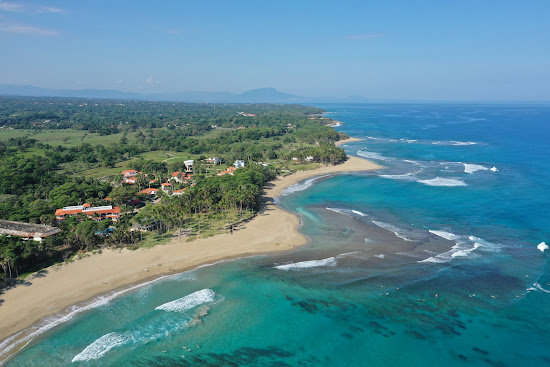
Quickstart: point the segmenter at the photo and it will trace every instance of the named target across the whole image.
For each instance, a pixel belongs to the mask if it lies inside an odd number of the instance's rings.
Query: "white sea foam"
[[[386,157],[380,154],[375,152],[371,152],[364,150],[360,150],[356,153],[360,156],[370,159],[386,161],[389,161],[393,159],[389,157]]]
[[[368,215],[360,211],[351,209],[335,208],[326,207],[327,210],[332,211],[336,213],[353,217],[355,215],[362,217],[364,217],[368,216]]]
[[[450,241],[454,241],[455,243],[450,250],[423,260],[418,262],[445,263],[451,261],[453,258],[458,257],[476,256],[477,255],[472,253],[476,250],[494,252],[500,251],[500,245],[492,243],[481,238],[473,236],[458,235],[451,232],[436,230],[429,230],[429,232],[440,237]]]
[[[490,169],[486,167],[481,165],[464,163],[464,172],[470,174],[471,174],[477,171],[488,170]]]
[[[494,172],[498,172],[500,170],[496,169],[498,168],[494,166],[491,168],[489,169]]]
[[[311,268],[322,267],[335,267],[337,264],[336,258],[334,257],[318,260],[313,260],[300,262],[289,264],[275,266],[274,268],[281,270],[287,271],[292,270],[298,270]]]
[[[437,263],[446,263],[450,261],[456,257],[466,257],[470,255],[470,253],[479,248],[480,246],[478,243],[474,244],[473,247],[469,247],[467,243],[463,242],[456,242],[456,244],[448,251],[428,258],[424,260],[418,261],[422,263],[426,262]]]
[[[549,249],[549,247],[545,242],[541,242],[541,243],[537,245],[537,248],[542,252],[543,252],[548,249]]]
[[[383,254],[377,254],[379,255],[375,255],[373,256],[381,259],[384,259],[385,255]]]
[[[412,172],[410,173],[398,175],[380,175],[378,176],[384,178],[389,179],[399,180],[408,181],[417,181],[418,179],[413,174],[417,172]]]
[[[17,347],[24,347],[29,343],[37,336],[53,328],[70,320],[80,313],[109,304],[110,301],[125,293],[162,281],[172,279],[196,279],[195,273],[190,272],[180,274],[163,276],[153,280],[139,284],[133,286],[110,294],[106,296],[96,297],[90,302],[83,305],[76,305],[69,308],[67,313],[42,319],[38,325],[25,330],[0,344],[0,357],[7,356],[10,351]],[[12,343],[5,343],[14,339],[18,336],[28,331],[26,335]]]
[[[368,139],[380,141],[391,142],[398,142],[401,140],[389,138],[381,138],[377,137],[367,136]]]
[[[88,346],[80,353],[73,358],[72,362],[93,360],[98,359],[117,346],[121,346],[128,343],[131,337],[131,335],[127,333],[118,333],[114,332],[105,335],[101,337]]]
[[[195,292],[179,299],[169,302],[155,308],[155,310],[171,311],[178,312],[184,312],[189,310],[199,305],[206,303],[213,302],[216,294],[213,290],[209,289],[203,289]]]
[[[534,286],[536,290],[546,293],[550,293],[550,291],[545,289],[537,282],[536,282],[532,285]]]
[[[444,231],[436,230],[429,230],[429,232],[447,240],[454,241],[458,240],[461,236],[457,235],[453,233]]]
[[[475,142],[468,142],[454,141],[450,141],[451,145],[455,145],[459,146],[466,145],[475,145],[479,143]]]
[[[373,220],[372,222],[379,227],[391,232],[392,232],[398,237],[406,241],[415,241],[404,234],[405,231],[395,226],[388,223]]]
[[[452,178],[447,178],[435,177],[437,178],[426,180],[418,180],[418,182],[422,183],[429,186],[441,186],[445,187],[462,186],[466,186],[468,185],[464,182],[460,180]]]
[[[320,175],[322,176],[318,176],[311,178],[307,179],[302,182],[297,183],[286,188],[281,192],[281,196],[285,196],[293,193],[305,190],[312,186],[315,182],[321,179],[328,177],[330,175]]]

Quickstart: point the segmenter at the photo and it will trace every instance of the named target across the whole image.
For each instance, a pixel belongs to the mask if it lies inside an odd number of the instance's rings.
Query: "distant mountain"
[[[76,90],[68,89],[54,89],[31,86],[25,86],[4,84],[0,84],[0,96],[23,96],[46,97],[62,97],[95,98],[138,100],[166,101],[199,103],[307,103],[366,103],[367,99],[360,97],[337,98],[323,97],[303,97],[278,91],[274,88],[262,88],[250,90],[240,94],[225,92],[196,92],[160,93],[153,94],[115,91],[117,90],[83,89]]]
[[[244,101],[259,102],[284,103],[296,103],[297,100],[303,100],[305,97],[299,97],[295,95],[284,93],[279,91],[274,88],[261,88],[255,89],[240,94],[240,98]]]
[[[0,84],[0,95],[24,96],[47,97],[70,97],[93,98],[104,98],[127,99],[143,99],[142,94],[128,92],[124,92],[113,90],[83,89],[79,90],[40,88],[42,87],[12,85]]]

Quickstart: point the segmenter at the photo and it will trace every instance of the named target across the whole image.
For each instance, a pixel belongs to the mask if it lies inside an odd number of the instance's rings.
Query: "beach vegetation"
[[[0,236],[0,253],[1,277],[4,281],[61,261],[74,258],[75,254],[111,247],[135,248],[163,243],[176,235],[190,239],[230,232],[241,223],[254,217],[262,204],[262,187],[282,172],[312,169],[321,165],[342,163],[346,158],[344,151],[333,144],[345,136],[326,125],[329,119],[311,118],[324,111],[317,108],[297,105],[241,104],[195,104],[67,98],[6,97],[0,100],[0,219],[43,224],[59,227],[61,232],[40,242],[13,237]],[[57,221],[55,214],[56,208],[86,204],[94,206],[118,205],[123,215],[115,222],[80,215]],[[172,172],[185,172],[187,160],[194,160],[192,179],[180,182],[173,181]],[[130,168],[139,172],[133,184],[123,183],[121,172]],[[245,167],[223,174],[235,160],[245,161]],[[147,188],[159,188],[154,198],[137,192]],[[160,183],[172,182],[171,188],[163,192]],[[182,195],[173,195],[174,190],[186,189]],[[205,159],[217,157],[214,163]]]

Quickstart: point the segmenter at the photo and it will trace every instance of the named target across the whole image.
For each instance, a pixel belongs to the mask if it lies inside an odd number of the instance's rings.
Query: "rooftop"
[[[46,225],[27,223],[4,220],[0,220],[0,234],[14,235],[18,236],[27,237],[46,237],[54,234],[60,232],[59,228]]]

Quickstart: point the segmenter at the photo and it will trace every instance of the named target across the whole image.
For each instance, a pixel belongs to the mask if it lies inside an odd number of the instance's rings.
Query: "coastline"
[[[356,142],[364,140],[359,138],[349,137],[351,138],[341,140],[336,142],[335,145],[339,147],[342,145],[349,143]]]
[[[15,287],[4,292],[0,306],[0,341],[4,341],[9,337],[28,328],[45,317],[56,315],[72,306],[102,295],[166,275],[181,272],[224,260],[288,251],[307,243],[307,238],[298,232],[299,220],[297,216],[276,206],[273,201],[286,188],[304,179],[317,176],[345,172],[355,172],[379,169],[383,167],[367,160],[355,157],[350,157],[345,163],[335,166],[327,166],[309,171],[302,171],[278,178],[269,183],[263,192],[265,203],[256,217],[242,226],[232,234],[223,234],[186,243],[185,238],[174,237],[169,244],[157,246],[149,249],[127,250],[105,250],[100,254],[92,255],[70,263],[47,268],[45,274],[29,279],[29,285]],[[341,144],[362,139],[345,139]],[[14,343],[26,334],[21,334],[9,344]],[[1,355],[0,363],[6,357]],[[18,346],[11,351],[17,352]]]

